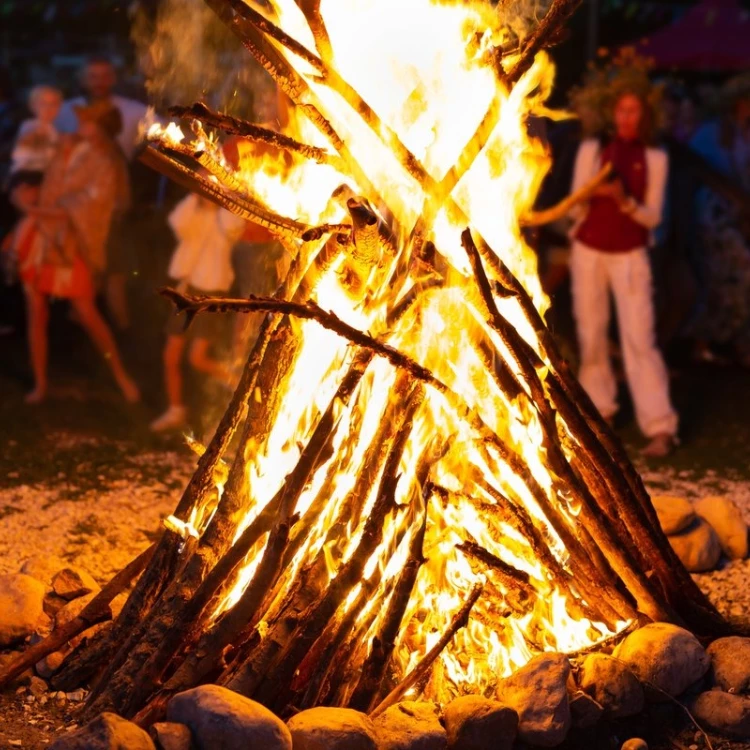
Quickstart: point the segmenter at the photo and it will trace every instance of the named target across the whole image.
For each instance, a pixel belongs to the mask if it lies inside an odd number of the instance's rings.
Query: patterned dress
[[[42,184],[39,205],[44,208],[63,208],[65,219],[24,219],[29,225],[18,233],[20,244],[17,250],[21,277],[25,284],[32,285],[43,294],[65,298],[93,296],[95,275],[103,271],[106,261],[105,247],[113,214],[118,205],[125,199],[123,183],[125,167],[114,146],[83,141],[73,144],[67,143],[62,146],[52,161]]]

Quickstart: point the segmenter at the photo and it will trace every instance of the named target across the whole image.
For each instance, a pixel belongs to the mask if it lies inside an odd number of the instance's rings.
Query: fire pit
[[[446,703],[460,694],[490,694],[499,682],[542,652],[581,653],[618,638],[648,620],[676,622],[703,636],[722,633],[725,626],[672,552],[637,473],[563,361],[542,317],[546,302],[537,279],[535,257],[521,233],[550,160],[543,142],[529,134],[529,118],[544,114],[554,70],[544,50],[578,3],[556,0],[538,25],[515,34],[501,7],[409,1],[275,0],[268,15],[239,0],[207,0],[295,103],[296,137],[284,136],[196,105],[175,110],[184,125],[151,126],[144,161],[230,210],[271,229],[295,259],[274,298],[216,299],[163,291],[188,318],[227,311],[268,313],[233,398],[159,542],[131,565],[83,619],[103,619],[107,600],[145,568],[114,626],[71,654],[53,681],[65,690],[97,677],[86,711],[91,716],[111,710],[145,725],[161,717],[173,694],[212,681],[261,702],[282,716],[313,706],[349,706],[376,716],[407,695]],[[220,140],[228,132],[262,144],[235,172],[224,160]]]

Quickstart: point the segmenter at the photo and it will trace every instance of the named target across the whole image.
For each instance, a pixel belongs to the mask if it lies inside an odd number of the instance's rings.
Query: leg
[[[671,438],[677,434],[678,418],[670,402],[668,374],[663,358],[656,344],[652,291],[652,278],[648,254],[645,249],[622,254],[611,267],[611,282],[614,293],[627,379],[640,429],[649,439],[664,436]]]
[[[25,399],[27,403],[38,403],[45,399],[47,388],[48,335],[47,331],[49,314],[47,298],[31,285],[24,285],[27,313],[27,333],[30,358],[34,379],[34,389]]]
[[[123,331],[128,329],[130,322],[126,288],[127,276],[123,273],[113,273],[108,275],[105,284],[105,296],[108,310],[118,329]]]
[[[169,407],[184,407],[183,400],[183,381],[181,365],[186,340],[184,335],[169,335],[166,342],[163,355],[165,382]]]
[[[183,389],[182,360],[186,343],[186,336],[176,334],[169,334],[164,348],[163,359],[165,382],[168,400],[168,408],[163,414],[151,423],[150,427],[153,432],[161,432],[181,428],[187,422],[187,411],[183,401]]]
[[[574,310],[581,361],[579,376],[580,382],[601,414],[608,419],[613,417],[618,409],[616,397],[617,387],[609,356],[608,341],[608,328],[610,316],[610,305],[605,254],[585,248],[575,243],[571,255],[571,274]]]
[[[227,367],[221,362],[213,358],[209,355],[210,342],[207,338],[195,337],[192,342],[189,353],[189,361],[191,366],[197,371],[215,378],[219,380],[227,380]]]
[[[112,332],[100,314],[91,296],[75,298],[71,300],[78,315],[81,324],[94,344],[106,360],[126,400],[132,403],[137,402],[140,398],[139,390],[124,368]]]

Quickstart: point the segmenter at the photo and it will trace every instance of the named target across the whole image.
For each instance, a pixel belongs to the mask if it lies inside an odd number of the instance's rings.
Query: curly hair
[[[614,109],[618,101],[625,95],[635,96],[641,103],[643,108],[640,137],[646,143],[652,143],[661,125],[661,101],[664,87],[652,83],[649,77],[650,61],[637,55],[630,47],[619,51],[614,58],[608,60],[609,54],[606,50],[600,50],[599,55],[601,62],[597,64],[591,64],[582,85],[571,90],[569,96],[572,108],[578,112],[584,109],[589,113],[587,136],[610,137],[614,131]]]

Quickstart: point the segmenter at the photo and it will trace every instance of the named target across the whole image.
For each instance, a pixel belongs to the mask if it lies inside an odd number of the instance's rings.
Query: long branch
[[[304,143],[278,132],[232,116],[214,111],[201,102],[196,102],[189,106],[174,106],[169,109],[169,114],[175,117],[193,119],[232,135],[237,135],[250,141],[262,143],[280,150],[292,152],[322,164],[340,165],[340,160],[337,155],[331,153],[322,148]]]
[[[466,626],[472,609],[482,593],[484,584],[478,583],[473,588],[467,600],[453,618],[449,626],[438,642],[430,649],[412,671],[384,699],[369,715],[374,718],[399,701],[404,694],[427,674],[436,660],[460,629]]]

